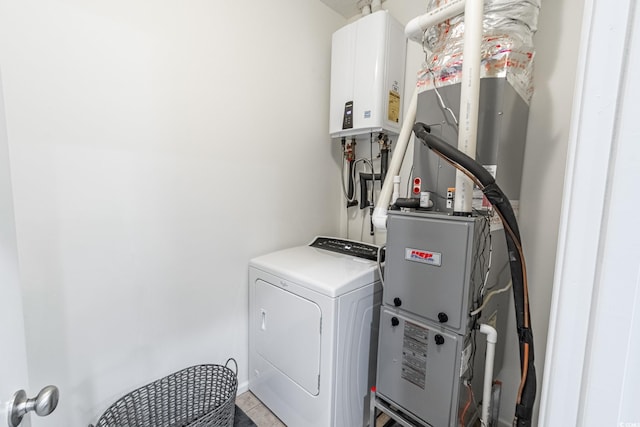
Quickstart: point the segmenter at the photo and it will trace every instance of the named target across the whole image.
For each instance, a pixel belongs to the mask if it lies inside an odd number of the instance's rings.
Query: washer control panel
[[[376,262],[379,248],[374,245],[335,238],[325,237],[317,237],[310,245],[310,246],[330,251],[353,256],[374,261]]]

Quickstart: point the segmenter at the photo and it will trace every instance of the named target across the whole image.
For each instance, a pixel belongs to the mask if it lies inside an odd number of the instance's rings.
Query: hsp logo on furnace
[[[437,266],[441,266],[442,258],[442,254],[438,252],[431,251],[422,249],[409,248],[405,248],[405,259],[409,261],[417,262]]]

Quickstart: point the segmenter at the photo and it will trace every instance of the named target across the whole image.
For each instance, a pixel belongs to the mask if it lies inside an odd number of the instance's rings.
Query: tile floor
[[[249,391],[248,391],[236,397],[236,405],[245,412],[258,427],[288,427],[283,423],[257,398]],[[382,413],[378,415],[376,422],[376,427],[383,427],[390,419],[386,414]],[[480,427],[480,422],[477,420],[473,427]]]
[[[283,423],[258,399],[249,391],[246,392],[241,394],[236,399],[236,405],[246,413],[258,427],[288,427]],[[388,420],[387,415],[383,414],[376,420],[376,427],[382,427]]]
[[[259,427],[286,427],[266,406],[249,391],[245,392],[236,397],[236,405]]]

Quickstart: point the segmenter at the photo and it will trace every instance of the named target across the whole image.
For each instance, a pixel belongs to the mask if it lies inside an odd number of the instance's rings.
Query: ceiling
[[[348,19],[360,13],[360,9],[358,8],[358,4],[359,0],[320,0],[329,7],[343,16]]]
[[[349,19],[361,13],[361,8],[372,3],[372,0],[320,0],[325,4],[332,9],[346,18]]]

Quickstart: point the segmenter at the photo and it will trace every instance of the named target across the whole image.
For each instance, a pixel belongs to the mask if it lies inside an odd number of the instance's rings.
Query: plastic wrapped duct
[[[481,78],[488,77],[505,77],[528,104],[533,93],[532,75],[534,55],[533,36],[537,29],[537,23],[541,0],[485,0],[483,27]],[[435,84],[439,87],[460,82],[462,70],[462,62],[464,39],[464,18],[460,15],[428,29],[424,33],[423,45],[427,54],[426,64],[418,75],[418,87],[422,90],[428,90]],[[427,0],[428,12],[450,2],[452,0]]]

